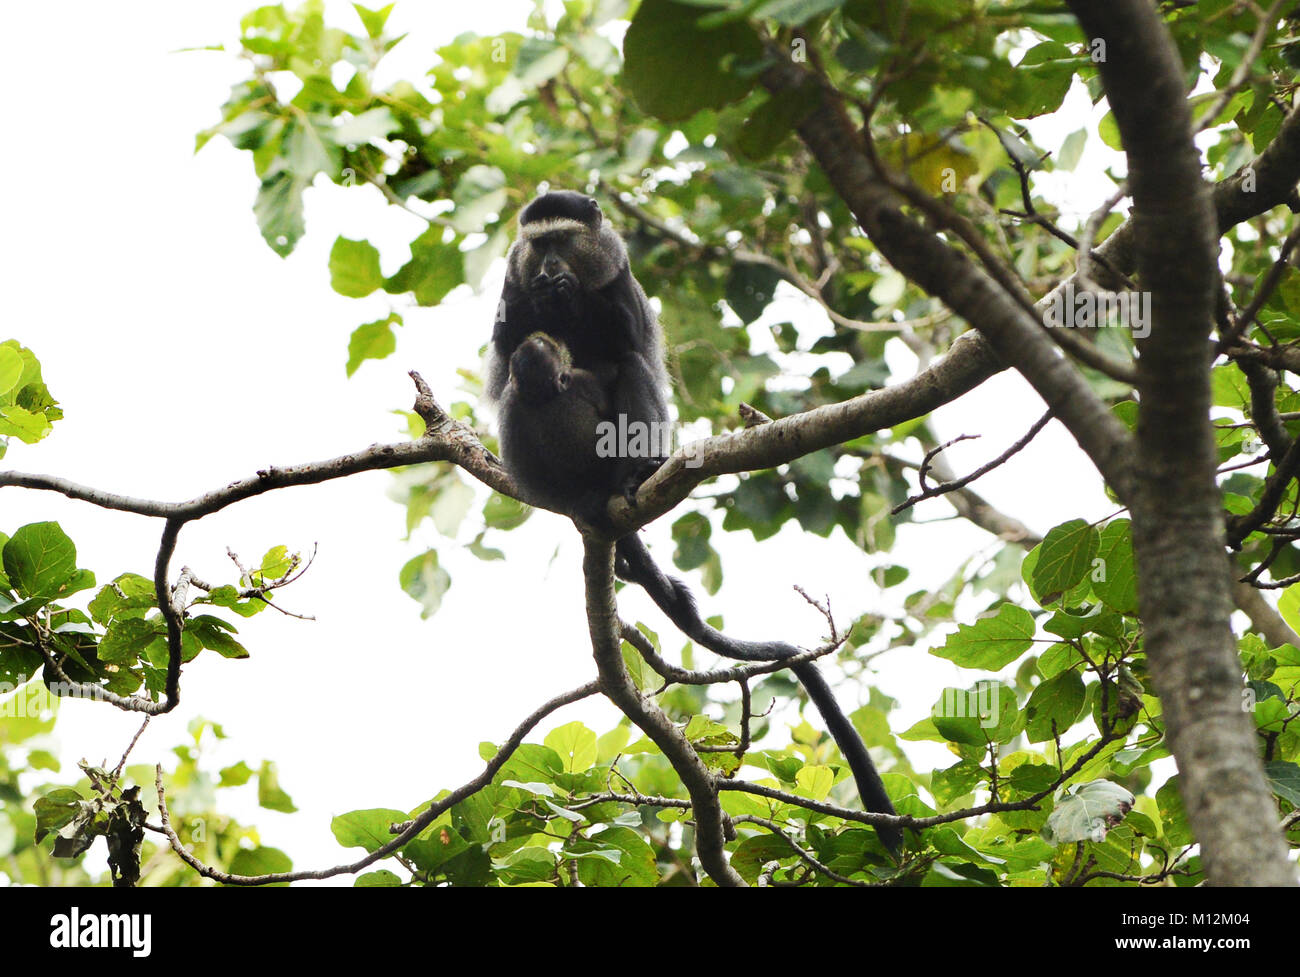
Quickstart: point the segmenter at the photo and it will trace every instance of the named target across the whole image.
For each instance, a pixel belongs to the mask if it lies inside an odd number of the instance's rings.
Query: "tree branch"
[[[1241,683],[1229,619],[1231,586],[1223,553],[1223,519],[1215,477],[1216,453],[1209,420],[1211,343],[1218,277],[1216,216],[1208,187],[1202,182],[1178,52],[1149,0],[1070,0],[1069,5],[1086,33],[1104,53],[1098,66],[1127,153],[1133,204],[1133,242],[1141,283],[1153,293],[1151,335],[1139,341],[1138,377],[1142,405],[1137,432],[1138,465],[1131,499],[1140,611],[1152,675],[1163,704],[1167,734],[1181,774],[1182,795],[1212,884],[1295,884],[1294,869],[1287,864],[1273,803],[1257,754],[1253,718],[1241,709]]]
[[[583,566],[588,624],[602,692],[658,746],[680,777],[691,799],[696,827],[696,852],[704,869],[718,886],[745,886],[744,879],[728,864],[724,845],[734,831],[720,805],[715,779],[681,731],[655,704],[643,697],[628,675],[622,659],[619,620],[615,603],[613,583],[614,553],[612,544],[584,535],[584,553]]]

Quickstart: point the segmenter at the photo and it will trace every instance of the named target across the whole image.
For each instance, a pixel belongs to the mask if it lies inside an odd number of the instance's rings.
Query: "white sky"
[[[401,264],[419,221],[384,205],[377,193],[318,186],[307,194],[308,234],[286,261],[264,246],[250,209],[257,186],[249,157],[218,137],[194,156],[194,135],[215,122],[230,85],[245,74],[228,53],[168,53],[232,38],[251,0],[180,4],[155,1],[120,5],[84,2],[8,6],[3,74],[7,90],[0,246],[0,339],[15,337],[34,350],[66,415],[46,441],[31,447],[13,441],[0,467],[57,474],[114,491],[167,500],[187,498],[269,465],[319,460],[403,435],[392,410],[411,407],[408,369],[420,369],[446,404],[456,398],[456,368],[477,366],[477,349],[487,340],[501,269],[489,277],[483,299],[458,292],[438,311],[407,308],[396,354],[345,378],[346,342],[351,329],[388,311],[384,296],[350,301],[328,288],[327,254],[336,234],[369,238],[381,248],[385,273]],[[479,741],[499,741],[538,703],[593,676],[583,617],[577,534],[557,517],[539,513],[523,531],[488,539],[510,554],[506,562],[483,563],[445,539],[439,552],[454,581],[441,612],[426,622],[396,584],[401,564],[438,540],[430,525],[404,543],[404,509],[387,498],[391,474],[372,473],[325,485],[270,493],[185,528],[175,561],[211,581],[234,582],[226,546],[251,563],[273,544],[319,553],[315,566],[279,600],[314,623],[267,613],[237,624],[252,659],[230,663],[207,651],[184,672],[182,706],[151,724],[131,762],[165,761],[195,714],[223,723],[229,736],[207,768],[272,758],[300,812],[286,816],[257,808],[253,786],[220,792],[220,809],[260,828],[264,842],[287,850],[298,868],[319,868],[356,857],[329,834],[330,816],[366,806],[408,808],[477,774]],[[816,643],[824,626],[789,586],[828,595],[841,622],[884,605],[867,576],[872,563],[843,538],[804,538],[794,523],[761,545],[746,534],[714,536],[723,550],[727,584],[703,605],[739,635]],[[1109,513],[1097,476],[1058,425],[1052,425],[1012,464],[982,479],[975,488],[1041,532],[1064,519]],[[128,570],[150,576],[161,524],[43,493],[0,491],[0,529],[58,519],[101,584]],[[940,432],[984,435],[953,449],[948,459],[958,471],[980,464],[1018,438],[1043,408],[1018,379],[1003,375],[939,414]],[[390,24],[414,31],[391,56],[393,74],[412,76],[432,63],[432,48],[465,30],[521,29],[529,2],[470,5],[400,3]],[[959,520],[903,530],[893,561],[914,567],[907,591],[938,583],[992,540]],[[881,658],[879,685],[906,705],[892,720],[898,733],[924,716],[944,684],[968,685],[974,678],[916,647]],[[62,708],[55,747],[69,775],[77,758],[115,761],[139,725],[137,719],[101,705],[72,702]],[[579,717],[603,733],[618,717],[608,704],[587,702],[561,712],[534,735]],[[628,590],[622,605],[668,638],[668,625],[643,596]],[[1069,209],[1085,215],[1106,195],[1066,188]],[[662,564],[672,557],[666,517],[647,536]],[[941,746],[910,749],[918,764],[948,763]],[[357,29],[349,4],[331,3],[332,22]],[[929,503],[921,518],[946,515],[943,503]],[[40,42],[59,24],[57,47]]]

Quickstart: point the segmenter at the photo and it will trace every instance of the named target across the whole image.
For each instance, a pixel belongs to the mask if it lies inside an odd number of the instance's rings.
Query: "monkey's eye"
[[[559,374],[557,378],[557,382],[561,390],[562,389],[567,389],[571,382],[571,373],[566,371]]]

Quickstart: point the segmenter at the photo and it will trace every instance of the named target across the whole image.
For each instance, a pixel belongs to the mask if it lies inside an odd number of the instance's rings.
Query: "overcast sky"
[[[12,442],[1,467],[57,474],[110,490],[164,500],[188,498],[269,465],[319,460],[400,436],[413,397],[406,370],[420,369],[446,404],[457,397],[456,369],[477,367],[477,350],[487,340],[502,269],[490,275],[482,298],[459,289],[437,310],[404,309],[397,354],[344,377],[347,338],[355,325],[387,314],[387,298],[345,299],[328,288],[327,254],[336,234],[369,238],[380,247],[386,274],[402,264],[419,222],[364,190],[319,186],[307,192],[307,235],[287,261],[264,246],[250,209],[257,185],[250,158],[218,137],[195,156],[194,135],[215,122],[230,85],[246,75],[230,54],[178,50],[233,39],[248,2],[153,3],[126,6],[86,2],[7,7],[5,162],[0,249],[0,339],[17,338],[40,357],[48,385],[67,413],[50,438],[34,447]],[[380,472],[255,498],[184,529],[175,560],[210,581],[234,582],[228,545],[248,564],[277,543],[319,555],[307,577],[279,595],[281,604],[315,622],[265,613],[237,624],[252,659],[230,663],[207,651],[184,672],[182,707],[152,723],[131,761],[165,760],[195,714],[223,723],[230,736],[206,766],[273,759],[301,812],[290,816],[257,809],[252,787],[222,792],[219,808],[260,827],[264,843],[284,848],[302,869],[348,860],[329,832],[330,816],[363,807],[410,808],[479,771],[478,742],[499,741],[536,704],[593,676],[583,617],[577,534],[558,517],[540,513],[520,532],[495,538],[510,559],[484,564],[425,526],[404,542],[404,509],[388,498],[392,475]],[[840,620],[889,606],[869,583],[870,559],[844,539],[804,538],[793,523],[762,545],[745,533],[722,539],[727,585],[704,605],[739,635],[816,644],[824,626],[789,587],[829,596]],[[978,489],[1041,532],[1068,518],[1109,513],[1095,473],[1057,425],[1051,425],[1015,462],[982,480]],[[51,518],[60,522],[101,584],[128,570],[149,576],[162,524],[38,492],[0,492],[0,529]],[[937,415],[941,433],[984,435],[953,450],[950,460],[959,471],[980,464],[1018,438],[1043,408],[1018,380],[1003,375]],[[390,58],[391,73],[415,77],[433,62],[432,49],[466,30],[522,29],[527,1],[472,5],[398,3],[391,25],[413,33]],[[962,562],[990,549],[991,538],[959,521],[903,530],[893,561],[912,565],[914,587],[939,584]],[[60,714],[56,748],[69,775],[77,758],[115,761],[139,725],[137,719],[101,705],[71,701]],[[906,703],[892,721],[897,732],[923,717],[944,684],[974,680],[917,647],[883,657],[878,685]],[[401,564],[434,543],[455,582],[440,613],[426,622],[396,584]],[[612,706],[591,702],[568,708],[537,732],[580,717],[602,733],[617,720]],[[680,646],[643,595],[625,591],[620,603]],[[1066,209],[1086,215],[1106,194],[1064,185]],[[647,537],[662,564],[672,558],[666,518]],[[349,4],[328,4],[334,23],[359,29]],[[942,747],[916,749],[917,763],[946,763]],[[945,516],[947,507],[933,502],[920,516]]]

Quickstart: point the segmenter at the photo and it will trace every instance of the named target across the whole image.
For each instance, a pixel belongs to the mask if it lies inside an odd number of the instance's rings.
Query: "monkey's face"
[[[539,308],[567,309],[584,294],[602,288],[613,280],[626,262],[625,250],[617,235],[598,223],[594,226],[569,218],[549,218],[524,225],[509,257],[509,276],[520,285]]]
[[[530,293],[538,300],[554,303],[568,303],[580,286],[579,276],[574,269],[575,259],[581,246],[577,240],[585,231],[558,228],[547,233],[538,235],[530,240],[523,258],[522,279]]]
[[[510,359],[510,378],[525,402],[536,404],[546,403],[568,388],[571,378],[568,353],[566,349],[544,333],[535,333],[519,345]]]

